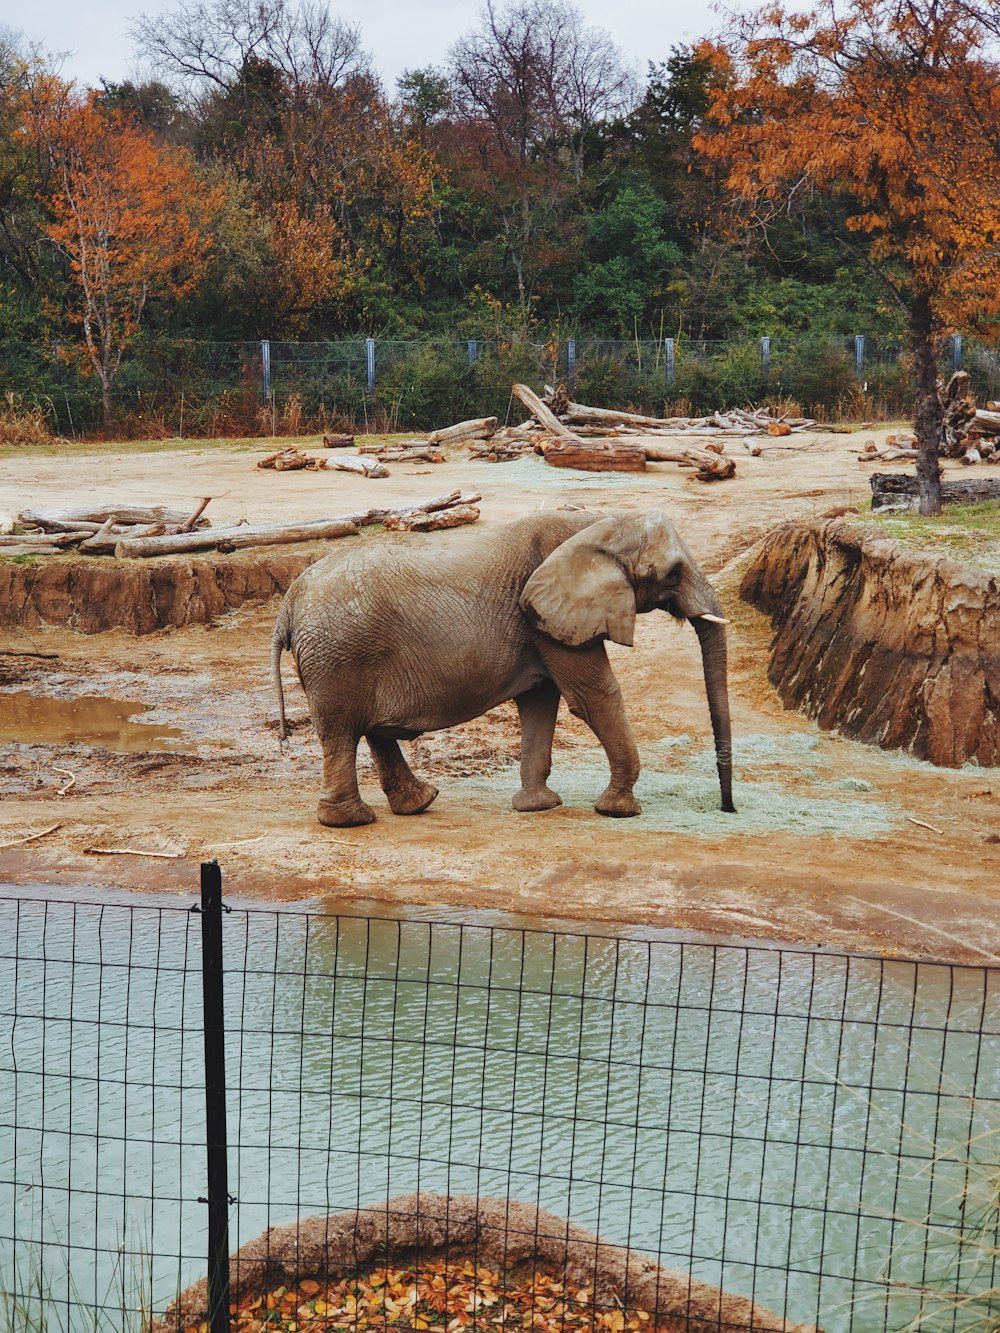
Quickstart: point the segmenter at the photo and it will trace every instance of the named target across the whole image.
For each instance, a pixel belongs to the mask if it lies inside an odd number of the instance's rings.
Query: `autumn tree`
[[[563,227],[584,175],[589,134],[602,118],[628,111],[636,98],[633,77],[607,33],[584,25],[580,11],[564,0],[510,0],[504,5],[487,0],[478,27],[463,35],[450,49],[448,70],[451,86],[451,123],[440,139],[462,185],[491,206],[515,280],[519,304],[526,309],[540,267],[569,258],[572,238]]]
[[[715,56],[728,72],[714,89],[711,112],[715,128],[698,141],[706,153],[729,164],[729,184],[757,210],[780,213],[796,198],[815,191],[837,198],[843,206],[848,238],[860,249],[873,277],[887,286],[905,313],[914,365],[921,513],[940,512],[939,452],[943,411],[937,387],[936,343],[945,328],[985,329],[1000,316],[1000,76],[995,53],[996,8],[963,0],[824,0],[811,12],[788,12],[775,5],[752,16]]]
[[[99,94],[80,95],[53,81],[49,94],[36,108],[36,130],[52,164],[46,233],[67,257],[77,297],[74,312],[82,325],[87,360],[100,380],[104,423],[109,426],[113,417],[112,388],[124,354],[139,330],[148,301],[155,298],[176,298],[195,286],[199,265],[210,246],[208,225],[219,196],[200,182],[188,155],[180,149],[159,147],[151,135],[115,109],[103,107]]]

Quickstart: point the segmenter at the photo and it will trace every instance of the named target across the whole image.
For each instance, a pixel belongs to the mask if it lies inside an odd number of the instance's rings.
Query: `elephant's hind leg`
[[[522,733],[520,771],[522,787],[512,800],[513,809],[520,812],[538,811],[552,809],[562,804],[561,797],[547,786],[547,779],[551,770],[551,750],[560,697],[559,690],[553,682],[546,681],[516,697]]]
[[[398,815],[414,815],[422,812],[431,804],[438,794],[438,789],[431,784],[422,781],[414,775],[395,740],[366,736],[375,761],[381,785],[385,793],[392,811]]]
[[[365,825],[375,821],[376,814],[361,798],[358,786],[356,768],[357,738],[345,735],[322,737],[323,761],[323,784],[317,811],[317,818],[321,824],[333,827],[345,827]]]

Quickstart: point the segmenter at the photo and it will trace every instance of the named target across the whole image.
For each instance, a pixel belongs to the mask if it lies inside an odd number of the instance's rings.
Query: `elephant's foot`
[[[438,795],[438,789],[433,785],[414,778],[412,781],[400,784],[390,789],[386,788],[386,795],[392,812],[397,815],[415,815],[425,811]]]
[[[522,787],[512,799],[512,806],[515,811],[522,812],[534,812],[552,809],[562,805],[562,798],[545,784],[530,788]]]
[[[346,827],[366,825],[376,821],[375,813],[359,796],[337,801],[325,798],[320,799],[317,809],[317,818],[322,825],[333,827]]]
[[[602,815],[621,818],[636,816],[641,814],[642,807],[630,791],[616,790],[609,786],[595,802],[595,810]]]

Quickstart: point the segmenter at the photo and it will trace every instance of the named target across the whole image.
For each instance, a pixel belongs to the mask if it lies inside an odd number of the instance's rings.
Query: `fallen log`
[[[590,407],[586,405],[569,402],[564,415],[567,424],[578,426],[623,425],[658,429],[689,426],[693,419],[680,417],[658,418],[616,410]]]
[[[322,461],[328,470],[349,472],[374,479],[389,477],[389,472],[382,462],[376,458],[368,455],[358,455],[352,458],[341,458]]]
[[[54,533],[31,533],[0,535],[0,549],[16,546],[33,546],[42,549],[48,548],[59,550],[79,543],[93,535],[88,530]]]
[[[497,425],[497,417],[485,417],[456,423],[448,427],[433,431],[427,436],[427,443],[434,445],[448,445],[459,444],[468,440],[486,438],[494,433]]]
[[[430,447],[389,447],[382,449],[372,450],[369,456],[383,463],[402,463],[425,462],[432,464],[441,464],[445,462],[444,455],[437,449]]]
[[[658,445],[645,445],[646,457],[651,461],[676,463],[680,466],[697,468],[697,479],[704,481],[711,481],[729,479],[736,475],[735,460],[709,451],[689,449],[678,451],[669,450]]]
[[[262,545],[289,544],[305,541],[331,539],[359,533],[358,525],[348,520],[318,520],[292,525],[272,525],[261,527],[246,525],[215,529],[210,533],[178,534],[119,540],[115,548],[115,555],[120,558],[142,558],[213,548],[227,551]]]
[[[890,474],[874,473],[870,478],[873,511],[894,508],[916,508],[919,500],[919,485],[916,476],[904,474]],[[946,480],[941,483],[942,504],[973,503],[989,500],[1000,500],[1000,478],[963,478],[959,480]]]
[[[353,434],[334,434],[324,433],[323,438],[323,446],[326,448],[342,448],[353,447],[355,442],[355,438]]]
[[[93,532],[110,517],[114,516],[116,522],[125,524],[162,522],[166,524],[181,525],[189,519],[190,511],[181,512],[169,510],[163,506],[120,506],[88,507],[50,511],[24,511],[17,516],[18,522],[26,526],[45,527],[50,524],[80,523],[80,530],[92,524],[88,531]],[[210,520],[201,517],[194,526],[201,529],[210,527]]]
[[[142,558],[218,547],[229,550],[261,545],[288,544],[296,542],[329,539],[352,535],[368,524],[383,523],[387,517],[404,516],[420,512],[434,512],[458,505],[466,505],[482,499],[478,493],[465,494],[458,490],[444,496],[401,508],[374,508],[349,514],[292,525],[270,525],[262,528],[244,525],[201,532],[122,540],[116,547],[115,554],[124,558]]]
[[[544,448],[543,455],[546,463],[558,467],[567,467],[587,471],[641,472],[646,470],[646,455],[643,449],[634,443],[621,440],[589,443],[572,438],[566,440],[562,438]]]
[[[451,528],[477,521],[481,512],[476,506],[464,505],[433,513],[420,512],[410,515],[389,517],[385,519],[383,525],[387,531],[418,531],[423,532]]]
[[[23,541],[10,545],[0,545],[0,559],[5,559],[30,555],[47,556],[66,553],[68,548],[64,546],[59,546],[37,542],[33,543]]]

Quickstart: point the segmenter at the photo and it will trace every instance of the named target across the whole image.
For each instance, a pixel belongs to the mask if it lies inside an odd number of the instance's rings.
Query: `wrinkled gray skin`
[[[612,777],[594,807],[605,816],[629,816],[641,813],[632,792],[639,770],[637,747],[602,640],[632,645],[635,614],[660,609],[691,621],[700,640],[724,809],[733,812],[725,631],[718,598],[664,512],[654,511],[600,517],[583,512],[537,513],[448,546],[366,543],[319,561],[296,579],[282,601],[273,635],[272,662],[283,736],[286,732],[279,660],[284,649],[292,651],[323,752],[323,780],[317,818],[328,826],[369,824],[376,816],[358,794],[355,751],[362,736],[368,741],[391,809],[396,814],[416,814],[428,808],[438,790],[411,773],[397,741],[467,721],[512,698],[518,706],[522,731],[521,788],[512,800],[515,811],[539,811],[562,803],[547,784],[559,697],[593,730],[607,754]]]

